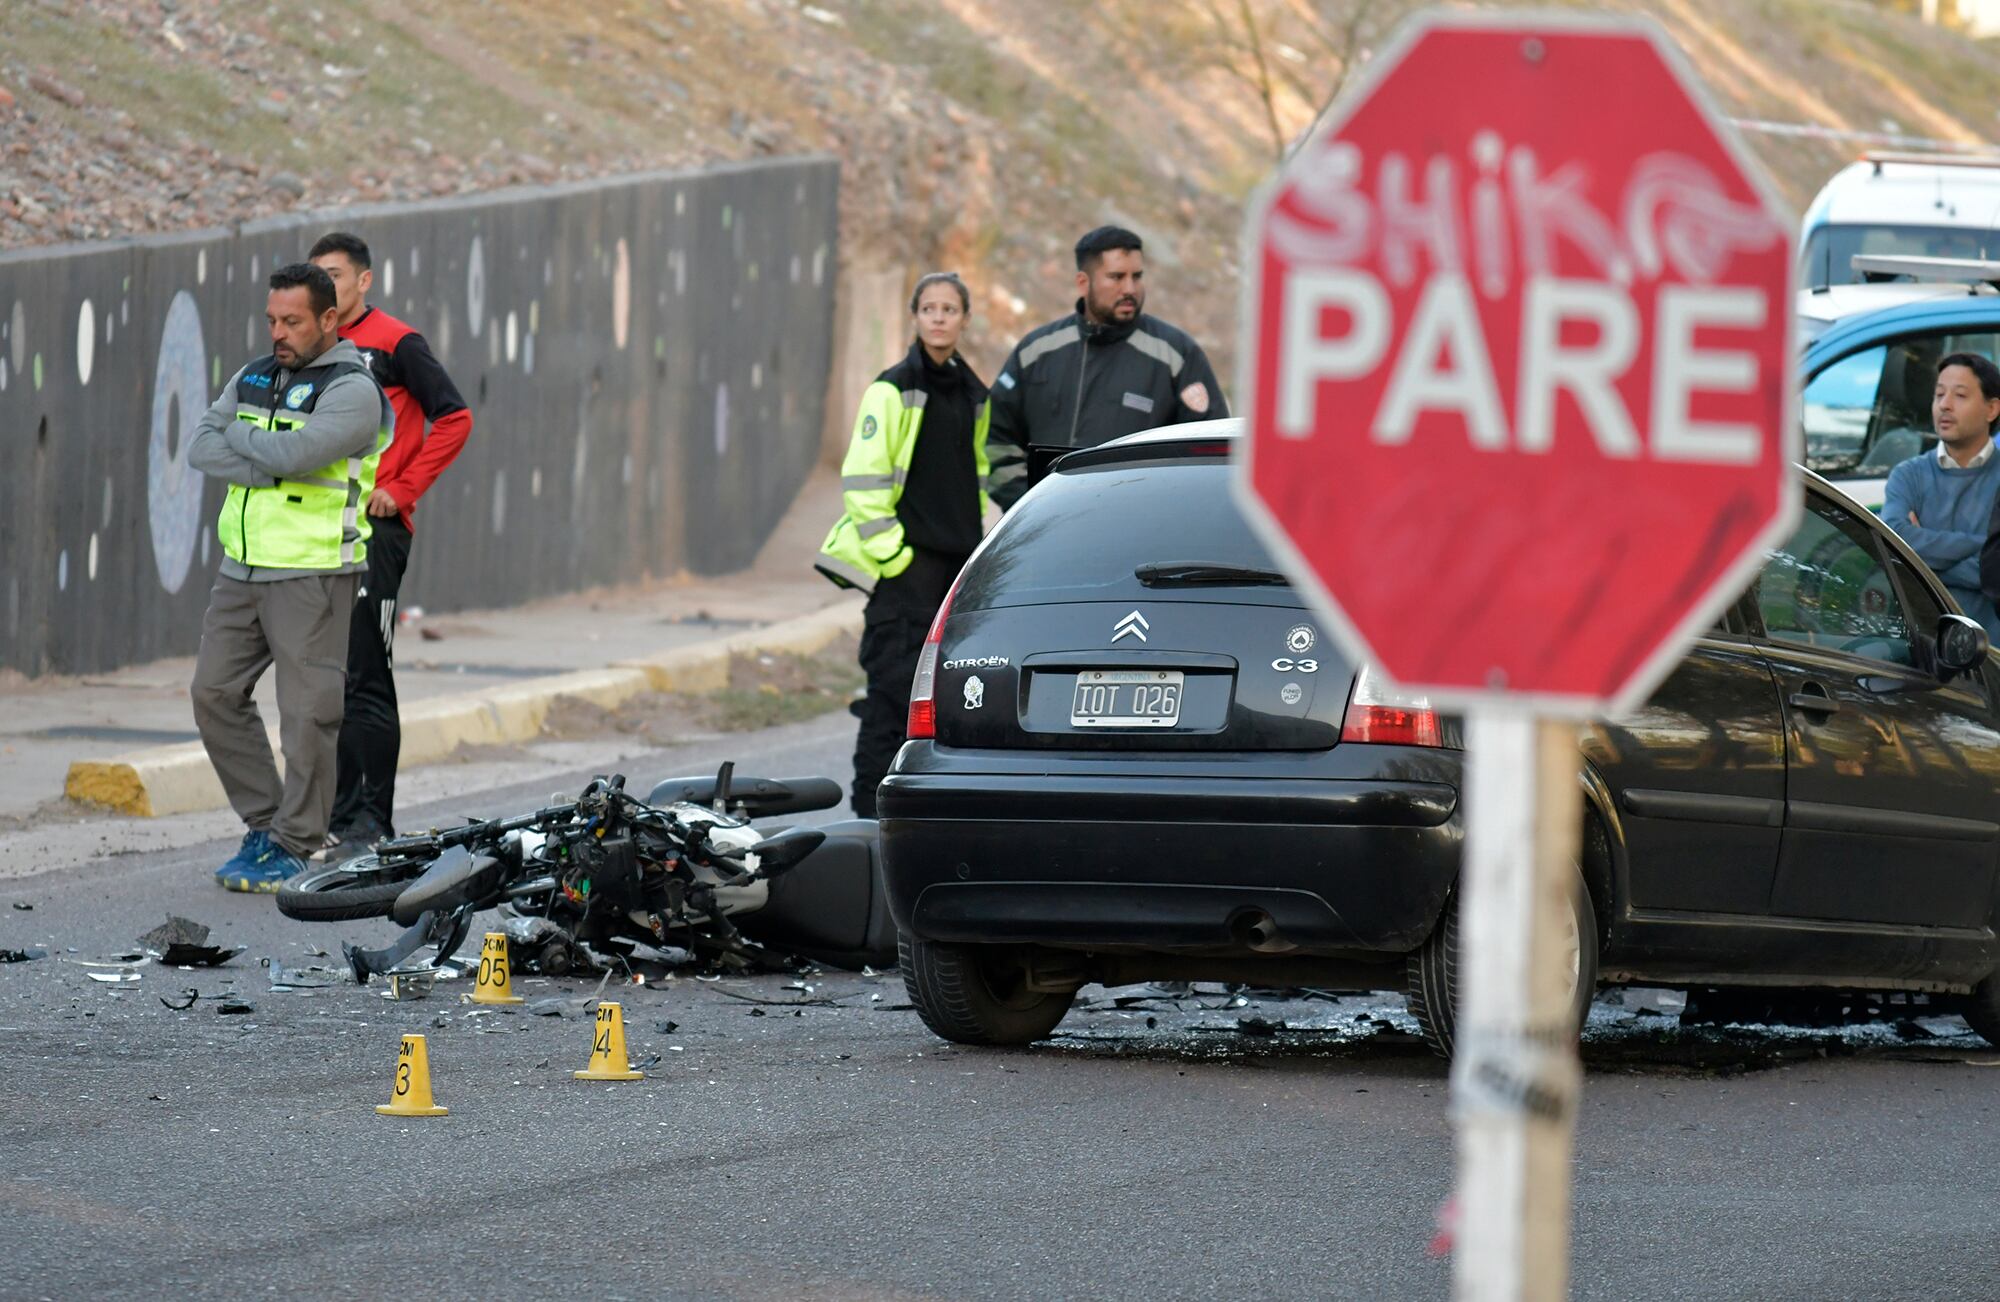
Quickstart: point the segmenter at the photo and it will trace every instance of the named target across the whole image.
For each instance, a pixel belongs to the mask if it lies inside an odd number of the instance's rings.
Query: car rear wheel
[[[1995,973],[1975,988],[1962,1007],[1962,1015],[1974,1031],[1996,1047],[2000,1047],[2000,973]]]
[[[1439,923],[1426,943],[1409,958],[1407,967],[1408,1007],[1419,1023],[1425,1040],[1437,1054],[1450,1059],[1456,1044],[1459,961],[1459,892],[1454,892]],[[1598,936],[1594,909],[1579,874],[1570,893],[1570,925],[1564,928],[1560,959],[1570,988],[1571,1024],[1579,1033],[1594,998],[1598,966]]]
[[[972,946],[926,942],[901,935],[898,946],[898,959],[911,1000],[926,1026],[942,1038],[959,1043],[982,1045],[1021,1045],[1047,1036],[1067,1013],[1074,999],[1073,992],[1048,992],[1028,988],[1028,968],[1017,951],[1001,946]]]

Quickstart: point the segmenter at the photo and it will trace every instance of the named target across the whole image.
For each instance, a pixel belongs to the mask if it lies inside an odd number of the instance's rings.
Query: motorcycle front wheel
[[[388,916],[394,901],[411,880],[411,873],[385,871],[377,855],[365,854],[335,866],[309,869],[281,885],[276,897],[277,909],[287,917],[305,921],[342,921]]]

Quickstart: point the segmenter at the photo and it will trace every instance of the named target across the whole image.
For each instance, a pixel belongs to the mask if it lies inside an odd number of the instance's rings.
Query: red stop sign
[[[1648,22],[1482,20],[1463,16],[1419,22],[1383,53],[1251,209],[1242,352],[1250,435],[1238,490],[1269,541],[1316,593],[1350,649],[1402,684],[1462,705],[1506,699],[1564,715],[1614,711],[1637,703],[1750,578],[1764,548],[1785,536],[1796,513],[1791,221],[1661,32]]]

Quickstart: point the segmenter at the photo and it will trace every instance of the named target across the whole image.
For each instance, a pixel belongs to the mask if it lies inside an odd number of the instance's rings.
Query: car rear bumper
[[[1215,955],[1296,954],[1376,956],[1410,951],[1430,933],[1457,873],[1462,839],[1455,781],[1391,777],[1244,777],[1214,774],[1127,775],[1104,772],[1105,765],[1042,764],[1043,772],[967,772],[901,762],[884,783],[879,796],[886,886],[897,925],[919,939],[966,943],[1038,944],[1072,949],[1174,951]],[[1429,755],[1426,778],[1455,778],[1456,756],[1443,768]]]

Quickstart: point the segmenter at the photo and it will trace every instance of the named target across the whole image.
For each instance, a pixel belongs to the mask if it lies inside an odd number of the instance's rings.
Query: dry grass
[[[1068,306],[1067,246],[1079,230],[1109,219],[1139,226],[1157,251],[1155,307],[1206,341],[1225,374],[1231,362],[1240,199],[1270,166],[1273,141],[1230,0],[818,0],[819,22],[794,0],[610,0],[594,6],[545,5],[537,0],[362,0],[344,7],[313,0],[180,0],[180,9],[258,38],[256,55],[177,56],[149,22],[118,23],[18,0],[0,4],[0,44],[17,67],[48,67],[89,88],[86,108],[38,107],[64,118],[123,112],[146,139],[192,137],[262,168],[320,173],[314,200],[323,203],[355,169],[384,154],[451,161],[499,184],[524,156],[601,172],[826,148],[845,157],[843,241],[849,259],[888,268],[952,265],[1026,303],[985,313],[977,362],[989,369],[1020,329]],[[1996,134],[2000,63],[1986,46],[1860,0],[1570,0],[1654,15],[1679,40],[1731,115],[1976,141]],[[1280,131],[1297,132],[1342,75],[1339,37],[1361,4],[1354,54],[1364,56],[1416,0],[1250,0],[1271,66]],[[1754,134],[1750,141],[1796,206],[1859,148],[1853,145]],[[248,60],[264,71],[263,83],[231,66]],[[0,120],[0,137],[25,130],[18,118]]]

